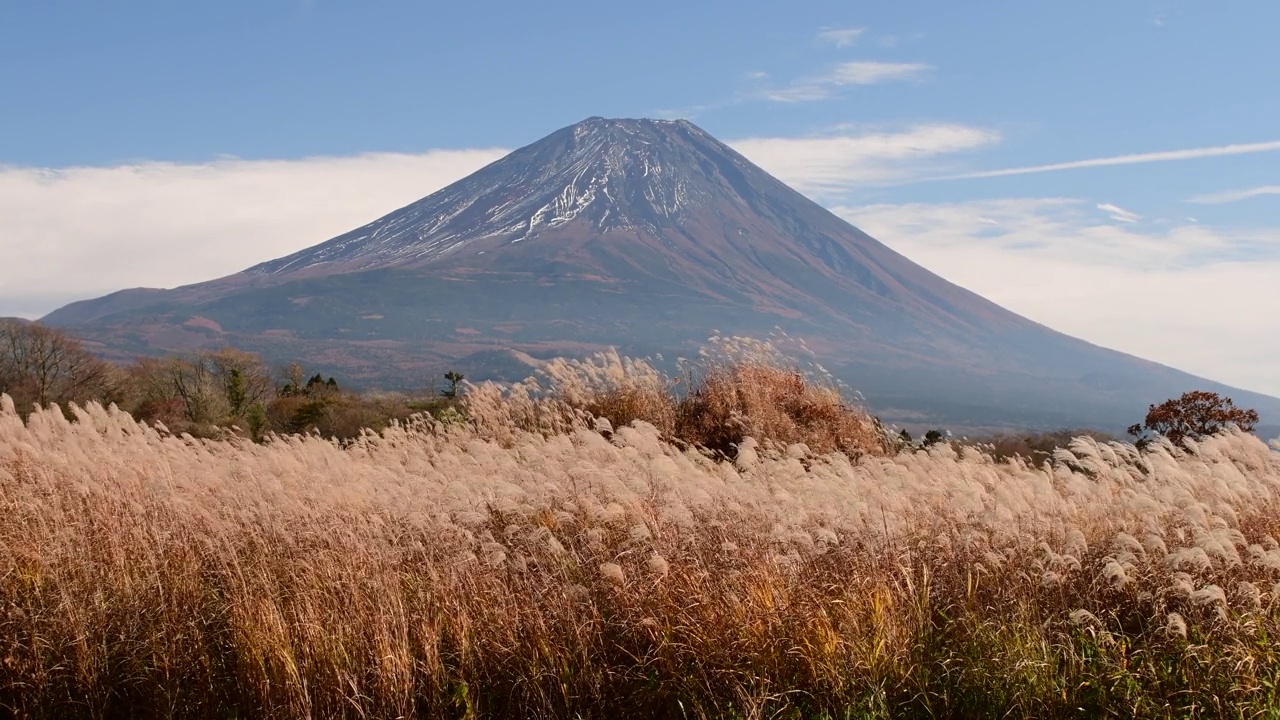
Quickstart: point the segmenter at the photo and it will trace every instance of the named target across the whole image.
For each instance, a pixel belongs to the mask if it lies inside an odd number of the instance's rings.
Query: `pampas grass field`
[[[658,380],[640,367],[602,379],[565,366],[564,394],[583,393],[576,402],[551,405],[518,388],[471,387],[466,419],[444,423],[425,417],[344,444],[311,436],[276,437],[264,444],[179,437],[102,406],[39,410],[24,422],[6,397],[0,407],[0,713],[26,718],[330,718],[615,717],[702,718],[1025,717],[1275,717],[1280,704],[1280,456],[1251,436],[1232,432],[1180,447],[1158,442],[1142,454],[1129,445],[1080,438],[1039,466],[948,445],[890,455],[823,397],[769,395],[764,375],[728,375],[764,394],[725,403],[727,388],[690,400],[701,412],[642,410]],[[729,456],[672,438],[680,423],[715,417],[739,430]]]

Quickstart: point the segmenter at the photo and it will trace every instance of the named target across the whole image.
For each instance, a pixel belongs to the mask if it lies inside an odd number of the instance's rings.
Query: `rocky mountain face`
[[[179,351],[230,344],[261,352],[276,361],[298,358],[365,384],[413,386],[446,367],[460,367],[472,377],[524,377],[530,358],[584,353],[612,345],[633,354],[689,354],[713,332],[761,336],[779,330],[803,339],[830,370],[863,393],[881,417],[907,423],[943,423],[972,427],[1120,427],[1140,418],[1148,404],[1192,388],[1225,391],[1269,420],[1280,419],[1280,400],[1236,390],[1062,335],[1002,308],[924,269],[794,191],[688,121],[590,119],[520,149],[446,188],[345,235],[231,276],[173,290],[134,289],[58,309],[44,320],[73,330],[109,356]]]

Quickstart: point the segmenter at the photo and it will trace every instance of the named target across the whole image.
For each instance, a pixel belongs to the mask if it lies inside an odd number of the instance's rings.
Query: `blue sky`
[[[1280,333],[1275,332],[1280,281],[1280,179],[1279,2],[872,3],[808,2],[798,7],[752,2],[547,3],[275,2],[172,3],[134,1],[122,8],[92,1],[0,4],[0,227],[0,252],[15,269],[0,280],[0,314],[38,315],[67,300],[134,285],[170,286],[223,274],[328,238],[436,189],[496,156],[590,115],[688,117],[766,168],[918,262],[1025,315],[1081,337],[1235,384],[1280,395]]]

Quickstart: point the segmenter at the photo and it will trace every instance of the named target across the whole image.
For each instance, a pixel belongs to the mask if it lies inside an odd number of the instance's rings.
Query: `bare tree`
[[[59,330],[38,324],[8,320],[0,322],[0,392],[9,394],[18,406],[28,411],[36,405],[83,403],[95,400],[106,403],[116,401],[117,383],[115,368],[86,351],[78,340]]]
[[[195,423],[212,423],[228,413],[223,395],[223,390],[216,378],[213,368],[204,355],[188,360],[174,358],[169,361],[166,369],[168,378],[177,397],[181,400],[186,420]]]
[[[139,358],[126,369],[129,385],[128,396],[130,401],[129,412],[139,419],[146,421],[161,421],[167,425],[186,418],[185,405],[175,388],[171,376],[173,359]]]
[[[150,359],[141,357],[130,370],[139,404],[138,414],[148,419],[177,420],[200,424],[224,423],[247,417],[254,407],[263,405],[273,397],[275,389],[268,370],[256,355],[228,348],[185,358]]]
[[[209,365],[213,375],[221,386],[228,406],[228,414],[233,418],[243,418],[255,406],[264,404],[273,398],[276,391],[270,372],[259,356],[251,353],[229,348],[202,355],[203,361]]]

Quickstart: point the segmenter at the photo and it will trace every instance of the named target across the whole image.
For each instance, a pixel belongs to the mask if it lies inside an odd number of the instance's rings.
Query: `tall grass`
[[[891,457],[742,441],[732,463],[672,444],[650,423],[616,427],[610,437],[570,422],[560,434],[515,430],[495,438],[491,427],[446,426],[423,420],[342,446],[313,437],[282,438],[265,445],[177,438],[95,405],[76,410],[74,423],[55,410],[36,411],[25,424],[6,398],[0,406],[0,709],[20,717],[900,717],[1257,716],[1279,707],[1280,459],[1254,438],[1232,433],[1180,448],[1158,444],[1141,456],[1131,446],[1080,439],[1043,466],[995,460],[947,445]],[[510,419],[538,408],[490,401]]]
[[[845,398],[841,387],[819,366],[806,369],[782,356],[772,342],[737,337],[715,338],[704,347],[697,362],[682,362],[679,377],[671,378],[645,360],[622,357],[614,350],[583,359],[557,359],[544,364],[538,377],[505,389],[492,384],[471,388],[464,402],[475,427],[490,437],[510,439],[518,430],[556,434],[579,428],[613,429],[640,420],[652,425],[667,440],[689,444],[732,457],[747,438],[772,445],[804,444],[806,450],[820,453],[841,452],[851,456],[888,453],[892,442],[878,422],[860,407]]]

